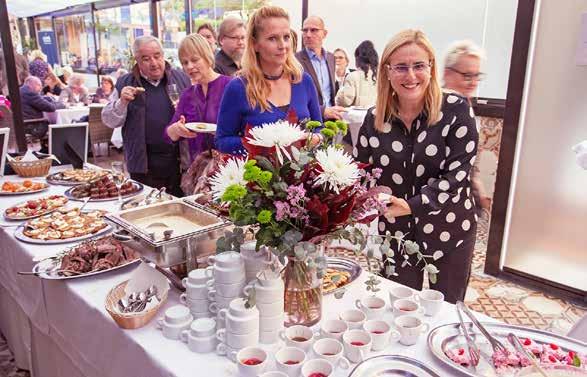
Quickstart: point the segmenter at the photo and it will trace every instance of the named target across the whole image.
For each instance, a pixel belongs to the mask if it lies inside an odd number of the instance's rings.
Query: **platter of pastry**
[[[46,179],[48,183],[58,185],[76,185],[93,181],[110,173],[106,170],[90,169],[68,169],[48,175]]]
[[[118,199],[118,190],[111,175],[105,175],[90,183],[82,184],[72,187],[65,191],[64,195],[71,200],[83,200],[88,197],[90,197],[90,201],[93,202],[108,201]],[[142,191],[144,186],[138,182],[129,180],[121,185],[121,195],[123,199],[131,197]]]
[[[327,266],[323,278],[323,294],[330,294],[340,290],[355,280],[360,276],[362,269],[357,263],[349,259],[336,257],[327,257]]]
[[[83,240],[106,232],[110,230],[111,226],[106,223],[104,219],[105,212],[100,210],[94,210],[81,212],[78,208],[60,210],[38,218],[30,220],[25,223],[15,231],[15,237],[23,242],[41,244],[54,244],[65,243]]]

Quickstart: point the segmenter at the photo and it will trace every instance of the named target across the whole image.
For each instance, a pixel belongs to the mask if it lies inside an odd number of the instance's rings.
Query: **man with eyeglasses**
[[[323,48],[323,42],[327,34],[323,21],[320,17],[314,16],[310,16],[304,21],[302,31],[302,39],[304,46],[302,50],[296,53],[296,57],[301,64],[305,72],[309,73],[317,90],[320,105],[324,120],[341,119],[344,108],[338,106],[334,106],[335,93],[335,64],[334,55]]]
[[[485,75],[480,70],[481,62],[484,58],[484,54],[483,50],[470,40],[456,41],[449,48],[445,58],[445,64],[443,77],[445,89],[453,90],[465,96],[470,100],[474,95],[480,81],[482,81]],[[471,172],[471,178],[473,193],[476,202],[479,207],[489,212],[491,207],[492,198],[487,194],[480,176],[480,163],[481,159],[479,154],[482,150],[478,147],[478,154]]]
[[[244,52],[246,36],[245,24],[241,19],[234,17],[227,17],[220,25],[218,31],[218,43],[221,49],[216,53],[215,60],[215,71],[223,75],[232,76],[240,69],[241,61]]]

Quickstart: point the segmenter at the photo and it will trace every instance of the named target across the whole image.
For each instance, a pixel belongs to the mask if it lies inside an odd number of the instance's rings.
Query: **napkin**
[[[582,167],[582,168],[587,170],[587,140],[584,141],[574,146],[572,149],[576,154],[577,163]]]
[[[162,297],[163,293],[169,290],[169,284],[166,277],[155,269],[149,266],[148,264],[142,262],[133,272],[130,279],[125,288],[125,292],[126,296],[133,292],[139,292],[147,290],[151,285],[155,285],[158,290],[158,298]]]
[[[32,150],[27,150],[27,151],[24,156],[20,159],[21,162],[25,162],[34,161],[38,160],[38,159],[34,154]]]

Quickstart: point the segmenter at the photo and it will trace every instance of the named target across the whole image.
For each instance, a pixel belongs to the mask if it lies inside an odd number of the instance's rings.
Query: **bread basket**
[[[152,320],[166,300],[168,295],[168,290],[164,290],[161,294],[160,301],[157,305],[147,310],[137,313],[120,313],[117,309],[117,301],[125,296],[125,288],[129,280],[127,280],[114,287],[108,294],[105,301],[105,307],[107,311],[114,320],[121,328],[128,329],[136,329],[142,327]]]
[[[8,160],[9,164],[16,173],[21,177],[33,177],[46,176],[51,168],[53,160],[49,158],[36,160],[32,161],[20,161],[21,157],[16,157],[15,160]]]

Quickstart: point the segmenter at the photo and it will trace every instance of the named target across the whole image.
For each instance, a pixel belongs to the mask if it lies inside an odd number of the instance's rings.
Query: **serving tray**
[[[24,234],[23,231],[24,230],[22,226],[16,229],[14,235],[20,241],[32,244],[44,244],[42,245],[51,244],[60,244],[67,243],[76,242],[84,240],[98,236],[111,231],[113,227],[109,224],[107,222],[105,227],[94,233],[87,234],[83,236],[61,239],[51,239],[43,240],[29,237]]]
[[[350,373],[349,377],[391,377],[395,376],[412,377],[441,377],[438,373],[420,361],[409,357],[398,355],[382,355],[369,358],[358,364]]]
[[[354,261],[350,259],[338,257],[327,257],[327,268],[330,268],[342,271],[348,272],[350,275],[349,280],[343,285],[337,288],[327,292],[324,291],[323,294],[326,295],[332,294],[342,290],[357,279],[361,275],[362,269],[359,264]]]
[[[139,194],[143,191],[144,187],[142,183],[134,181],[130,182],[138,189],[130,194],[122,195],[121,199],[127,199],[135,196]],[[75,197],[72,192],[78,187],[76,186],[73,187],[71,187],[64,192],[64,196],[71,200],[76,201],[85,201],[88,197]],[[118,200],[118,196],[113,197],[94,199],[90,199],[89,202],[105,202],[109,201]],[[82,183],[81,185],[86,184]]]

